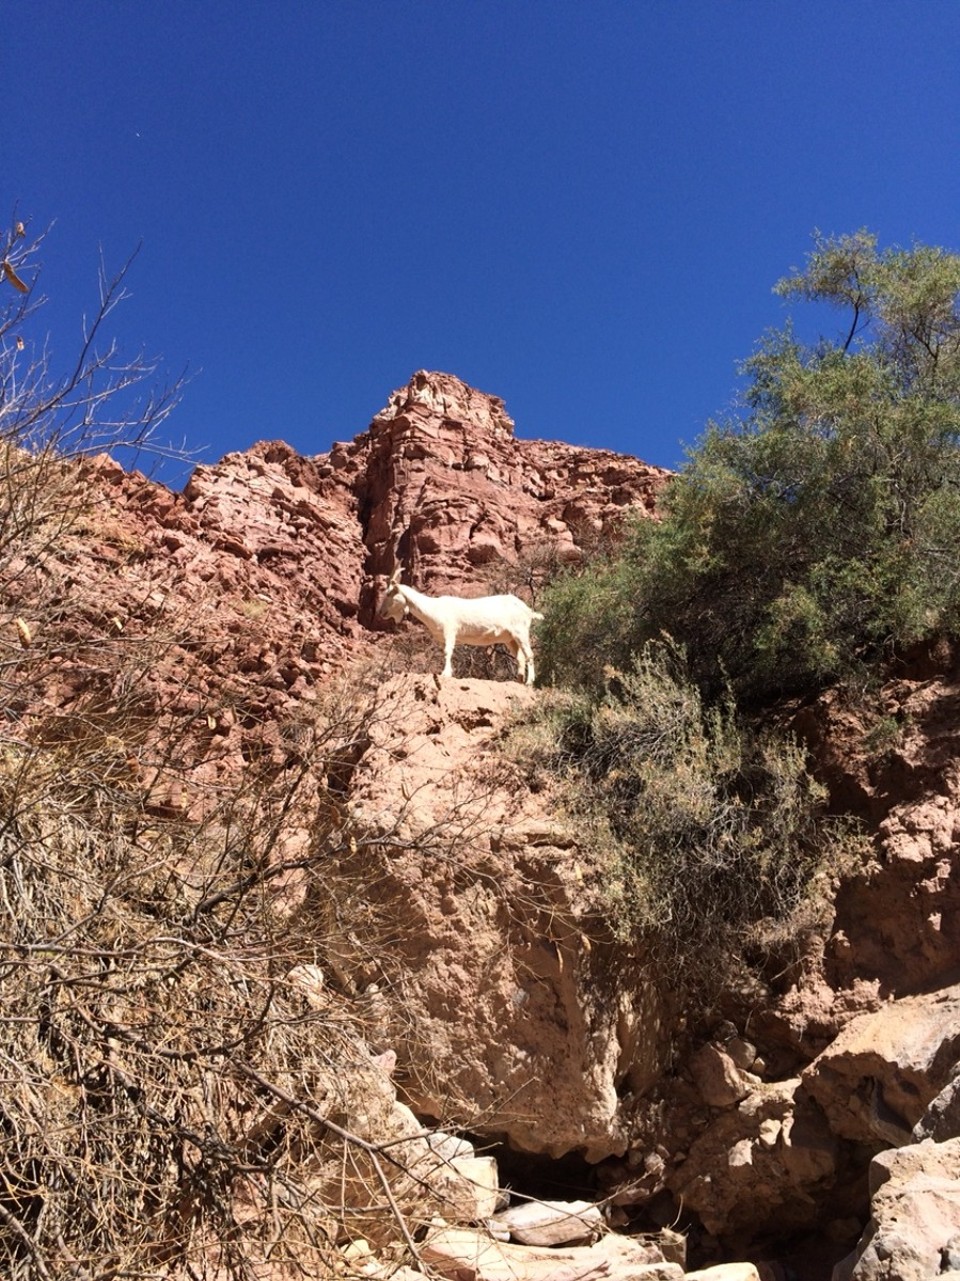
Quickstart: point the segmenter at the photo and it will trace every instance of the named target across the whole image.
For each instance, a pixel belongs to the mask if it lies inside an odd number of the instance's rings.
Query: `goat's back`
[[[533,618],[540,617],[520,598],[511,594],[502,594],[470,598],[446,595],[435,598],[438,603],[442,603],[445,611],[466,623],[486,624],[492,621],[524,623],[529,623]]]

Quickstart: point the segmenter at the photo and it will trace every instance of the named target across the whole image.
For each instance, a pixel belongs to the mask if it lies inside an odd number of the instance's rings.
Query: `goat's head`
[[[398,623],[405,617],[408,611],[407,603],[402,593],[399,589],[399,571],[395,571],[387,585],[384,596],[378,610],[378,615]]]

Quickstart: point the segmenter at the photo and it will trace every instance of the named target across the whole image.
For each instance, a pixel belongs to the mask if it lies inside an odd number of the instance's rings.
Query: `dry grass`
[[[105,279],[80,352],[58,379],[46,351],[34,353],[25,324],[34,303],[19,291],[0,294],[0,834],[0,1273],[12,1281],[104,1281],[109,1278],[329,1276],[342,1262],[336,1241],[360,1204],[409,1250],[407,1215],[419,1189],[398,1201],[404,1165],[375,1131],[393,1107],[393,1087],[375,1062],[347,1002],[303,977],[325,959],[323,933],[292,928],[295,913],[351,838],[342,792],[378,712],[377,681],[347,683],[285,725],[257,711],[270,704],[254,675],[224,687],[214,715],[196,692],[206,686],[196,622],[130,600],[123,620],[106,615],[101,582],[78,582],[68,553],[73,541],[91,538],[109,547],[99,573],[117,574],[142,551],[115,513],[99,507],[82,459],[111,446],[144,447],[175,401],[178,388],[142,393],[150,366],[123,359],[101,330],[123,292],[124,273]],[[17,277],[31,282],[33,252],[18,223],[1,248]],[[368,1128],[349,1126],[366,1113]]]
[[[34,741],[5,741],[0,758],[0,1173],[0,1261],[10,1278],[133,1275],[176,1265],[204,1275],[214,1257],[224,1276],[241,1276],[256,1256],[317,1268],[331,1257],[340,1208],[318,1198],[313,1183],[332,1135],[317,1118],[346,1110],[352,1077],[371,1073],[370,1057],[356,1024],[333,999],[309,1000],[287,977],[296,964],[314,961],[285,930],[297,884],[317,877],[346,834],[337,805],[311,805],[331,760],[348,752],[369,705],[350,722],[336,717],[342,706],[319,716],[300,764],[279,773],[251,767],[223,795],[202,797],[201,815],[158,816],[126,766],[131,727],[116,715],[110,729],[81,715],[36,717]],[[302,798],[316,820],[308,844],[291,855],[282,842],[285,822],[303,819]],[[140,764],[162,757],[167,776],[184,767],[168,742],[148,740],[139,753]]]

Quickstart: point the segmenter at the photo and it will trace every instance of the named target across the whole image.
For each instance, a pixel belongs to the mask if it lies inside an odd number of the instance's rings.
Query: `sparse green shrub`
[[[652,521],[639,521],[625,529],[622,546],[576,568],[562,572],[546,584],[538,607],[546,616],[536,626],[539,683],[579,688],[598,688],[605,667],[626,665],[639,636],[638,605],[643,601],[645,548]]]
[[[905,729],[905,723],[897,717],[889,714],[878,714],[872,722],[867,725],[862,742],[863,749],[871,760],[878,760],[895,751],[903,741]]]
[[[608,673],[605,692],[596,700],[579,693],[550,701],[545,712],[550,733],[534,755],[563,778],[567,803],[610,860],[606,910],[613,929],[623,939],[642,937],[688,1011],[702,1008],[725,986],[742,980],[745,954],[774,924],[781,935],[808,895],[813,881],[857,844],[849,829],[826,816],[826,792],[808,773],[802,748],[781,732],[753,729],[738,716],[729,696],[709,705],[690,678],[683,652],[670,641],[649,642],[626,670]]]

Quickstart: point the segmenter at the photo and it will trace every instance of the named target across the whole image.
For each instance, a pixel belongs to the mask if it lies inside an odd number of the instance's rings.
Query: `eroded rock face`
[[[826,984],[842,1003],[843,994],[859,989],[860,1009],[867,1007],[872,987],[874,1003],[956,981],[960,960],[960,760],[960,671],[955,654],[947,647],[918,663],[916,676],[891,682],[881,694],[880,713],[869,720],[845,707],[837,693],[828,693],[798,719],[798,728],[807,740],[836,805],[861,817],[876,836],[876,857],[854,875],[846,878],[837,895],[835,926],[824,957]],[[834,1031],[850,1015],[849,1005],[839,1004]]]
[[[930,1104],[914,1128],[913,1135],[917,1140],[930,1139],[939,1142],[960,1137],[960,1061],[953,1068],[948,1082]]]
[[[626,513],[650,516],[670,474],[630,456],[554,442],[519,440],[501,399],[473,389],[451,375],[419,371],[355,440],[308,459],[280,441],[266,441],[195,470],[181,495],[101,457],[87,464],[90,488],[103,496],[83,523],[73,549],[83,576],[111,594],[113,578],[125,580],[132,589],[149,582],[170,604],[220,592],[264,601],[276,608],[265,629],[279,634],[293,612],[314,620],[305,640],[322,641],[333,662],[366,638],[359,626],[372,624],[377,578],[402,563],[407,579],[423,590],[483,594],[498,569],[529,550],[575,561],[601,537],[616,530]]]
[[[631,458],[551,443],[517,440],[502,403],[448,375],[420,373],[354,441],[308,459],[280,441],[265,442],[195,470],[181,495],[102,456],[77,463],[90,507],[56,545],[43,571],[10,574],[5,604],[29,628],[35,649],[110,643],[141,652],[154,707],[183,720],[198,787],[227,785],[254,755],[282,768],[290,753],[284,731],[308,716],[329,678],[376,651],[379,577],[399,557],[422,589],[479,595],[496,588],[490,579],[531,544],[541,553],[567,559],[630,511],[649,515],[668,474]],[[39,699],[66,715],[79,706],[94,677],[81,663],[57,659]],[[152,806],[168,814],[190,812],[191,796],[160,777],[150,782]],[[425,650],[420,666],[428,670],[439,656]]]
[[[388,576],[399,563],[405,571],[404,580],[431,594],[483,595],[477,584],[492,584],[483,590],[515,590],[511,582],[502,587],[504,564],[549,553],[560,561],[576,562],[599,541],[618,530],[627,512],[651,516],[669,474],[625,455],[557,443],[519,440],[501,399],[476,391],[450,375],[418,371],[407,386],[394,392],[367,432],[348,447],[336,446],[328,461],[342,473],[353,472],[364,522],[369,574]],[[377,585],[371,583],[364,602],[372,604]]]
[[[786,1234],[813,1226],[822,1212],[823,1196],[830,1188],[837,1172],[838,1145],[820,1109],[804,1096],[796,1079],[756,1088],[733,1109],[720,1114],[692,1145],[689,1155],[670,1180],[671,1192],[696,1212],[709,1232],[722,1235],[749,1237],[775,1227]]]
[[[829,1119],[833,1132],[846,1139],[869,1144],[909,1144],[912,1130],[950,1079],[960,1058],[960,986],[926,996],[905,998],[851,1020],[832,1043],[804,1073],[804,1085]]]
[[[960,1057],[960,1009],[956,977],[960,963],[958,896],[960,892],[960,737],[960,679],[954,654],[946,650],[926,656],[910,676],[887,684],[873,713],[850,707],[835,691],[826,694],[795,721],[837,808],[860,817],[873,840],[873,854],[839,880],[831,916],[796,966],[792,985],[751,1020],[772,1084],[745,1096],[733,1064],[713,1047],[704,1047],[685,1065],[699,1101],[721,1111],[704,1125],[679,1093],[673,1125],[696,1134],[687,1159],[667,1175],[668,1186],[697,1211],[706,1227],[731,1241],[779,1221],[779,1204],[788,1206],[786,1222],[798,1229],[826,1228],[835,1216],[838,1242],[844,1224],[865,1215],[867,1192],[863,1172],[867,1156],[893,1144],[902,1151],[919,1137],[951,1142],[957,1133],[957,1064]],[[922,1276],[913,1269],[913,1244],[898,1241],[891,1217],[872,1252],[865,1244],[860,1276]],[[787,1123],[803,1114],[817,1139],[801,1159],[782,1139]],[[769,1111],[779,1091],[786,1090],[780,1113]]]
[[[626,1097],[651,1085],[662,1063],[660,1004],[637,959],[611,944],[596,908],[602,869],[563,824],[548,796],[531,793],[522,778],[493,749],[512,713],[538,697],[528,686],[402,675],[384,685],[379,719],[353,779],[349,801],[356,841],[330,875],[337,898],[337,927],[330,960],[344,986],[374,1003],[389,991],[376,1038],[398,1049],[398,1080],[415,1110],[445,1123],[451,1119],[475,1132],[506,1136],[519,1150],[558,1156],[577,1149],[594,1161],[625,1148],[631,1119]]]

